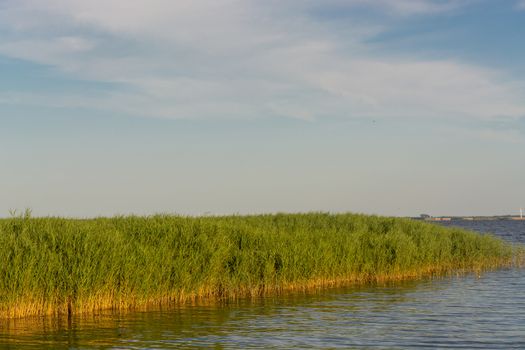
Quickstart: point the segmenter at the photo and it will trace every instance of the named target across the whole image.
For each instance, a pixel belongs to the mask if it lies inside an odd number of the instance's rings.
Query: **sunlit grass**
[[[0,318],[42,314],[87,312],[105,308],[131,308],[153,303],[180,302],[202,297],[219,298],[246,296],[319,286],[405,279],[459,271],[469,271],[510,265],[520,249],[489,235],[482,235],[454,228],[446,228],[410,220],[348,214],[310,213],[246,216],[202,217],[186,217],[162,215],[147,217],[134,216],[83,220],[72,219],[19,217],[0,220]]]

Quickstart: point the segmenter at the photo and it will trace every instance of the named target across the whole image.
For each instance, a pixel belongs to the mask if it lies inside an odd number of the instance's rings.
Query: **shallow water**
[[[105,312],[95,316],[76,317],[70,320],[53,318],[32,318],[0,323],[0,349],[161,349],[184,348],[368,348],[400,349],[433,347],[444,348],[479,348],[498,349],[525,348],[525,269],[505,269],[481,274],[406,282],[384,285],[322,290],[306,294],[297,293],[229,303],[180,307],[158,310],[120,314]],[[478,221],[454,223],[479,231],[493,232],[511,241],[525,243],[525,221]]]

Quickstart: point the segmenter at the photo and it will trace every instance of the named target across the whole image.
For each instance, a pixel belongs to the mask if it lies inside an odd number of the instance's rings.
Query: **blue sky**
[[[7,216],[9,209],[32,208],[36,215],[86,216],[164,212],[188,214],[317,211],[349,211],[389,215],[477,215],[514,213],[525,204],[525,64],[525,1],[451,0],[402,0],[250,1],[228,0],[178,1],[158,0],[142,1],[0,0],[0,216]]]

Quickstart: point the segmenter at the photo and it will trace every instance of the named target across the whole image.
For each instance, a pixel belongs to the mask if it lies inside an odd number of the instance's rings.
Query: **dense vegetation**
[[[126,308],[155,303],[178,302],[199,297],[218,298],[253,295],[290,289],[346,283],[356,283],[404,279],[456,271],[498,267],[511,263],[515,248],[495,237],[403,219],[347,214],[309,213],[248,216],[188,217],[162,215],[147,217],[136,216],[92,219],[32,218],[25,216],[0,220],[0,318],[41,314],[86,312],[104,308]]]

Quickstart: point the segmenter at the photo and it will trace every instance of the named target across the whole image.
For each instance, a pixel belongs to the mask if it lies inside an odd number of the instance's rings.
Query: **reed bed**
[[[146,217],[130,216],[91,219],[33,218],[26,216],[0,220],[0,318],[50,314],[73,314],[111,308],[123,309],[206,298],[210,299],[229,298],[332,285],[400,280],[447,273],[509,266],[523,250],[504,242],[496,237],[404,219],[348,214],[307,213],[245,216],[191,217],[160,215]]]

